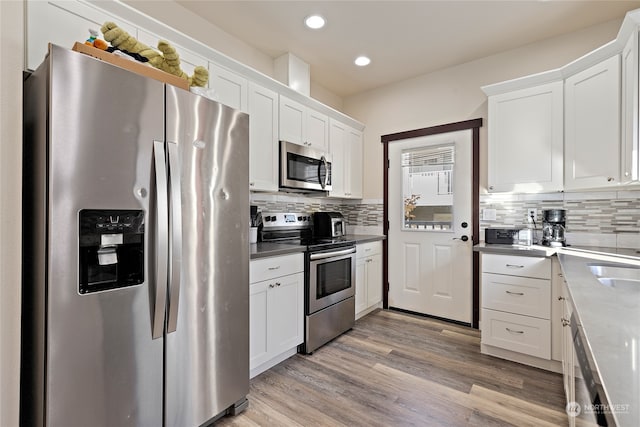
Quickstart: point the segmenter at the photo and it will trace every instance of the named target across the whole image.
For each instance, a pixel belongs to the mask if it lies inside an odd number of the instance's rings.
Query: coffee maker
[[[547,210],[543,210],[543,222],[542,229],[543,233],[542,240],[542,245],[555,247],[566,246],[565,237],[565,233],[566,211],[563,209],[549,209]]]

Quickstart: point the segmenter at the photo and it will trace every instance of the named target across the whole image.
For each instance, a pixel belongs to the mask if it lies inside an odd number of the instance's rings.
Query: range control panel
[[[291,228],[310,227],[312,223],[312,215],[305,213],[284,213],[280,212],[276,213],[272,212],[262,212],[263,224],[263,229],[286,228]]]

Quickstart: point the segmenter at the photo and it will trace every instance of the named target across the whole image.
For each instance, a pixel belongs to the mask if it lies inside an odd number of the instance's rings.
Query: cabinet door
[[[492,192],[523,192],[559,191],[563,190],[563,87],[561,81],[489,97],[488,105],[488,189]]]
[[[349,153],[347,166],[344,173],[349,175],[347,181],[349,184],[347,191],[347,196],[350,198],[362,198],[363,190],[363,133],[354,129],[350,129],[347,135],[348,137],[348,141]]]
[[[209,87],[215,91],[216,98],[219,102],[235,109],[247,112],[248,98],[248,83],[247,79],[241,76],[210,62],[209,65]]]
[[[250,369],[253,369],[263,363],[270,359],[268,343],[268,302],[267,293],[269,282],[264,280],[264,282],[252,283],[250,286]]]
[[[280,113],[279,122],[279,130],[280,140],[286,141],[301,145],[305,145],[306,109],[307,108],[303,105],[286,97],[281,95],[280,98],[279,109]]]
[[[563,282],[562,292],[563,300],[563,331],[562,335],[563,339],[563,353],[562,357],[563,379],[565,394],[567,402],[575,402],[575,373],[576,361],[573,340],[573,335],[571,331],[570,321],[572,312],[571,304],[569,298],[570,298],[566,283]],[[569,426],[575,426],[575,417],[569,417]]]
[[[208,68],[209,64],[208,60],[196,54],[181,46],[172,43],[172,45],[176,50],[179,55],[181,70],[189,76],[193,75],[196,66],[201,66]],[[167,40],[166,36],[157,35],[143,30],[138,30],[138,40],[142,43],[157,50],[158,40]],[[206,87],[209,87],[210,81],[209,80]]]
[[[563,341],[562,339],[563,329],[562,323],[564,298],[562,294],[562,289],[564,280],[560,266],[560,265],[556,257],[552,257],[552,264],[551,297],[551,355],[552,360],[562,361],[563,349],[562,351]]]
[[[273,357],[302,343],[304,339],[303,331],[304,287],[304,273],[299,273],[288,276],[280,277],[271,281],[268,286],[267,303],[267,328],[269,352]]]
[[[329,196],[336,197],[345,197],[346,185],[346,171],[348,171],[348,158],[346,152],[348,148],[347,133],[347,126],[342,123],[332,119],[330,122],[329,135],[330,151],[332,159],[331,172],[332,190]]]
[[[48,50],[48,43],[56,44],[64,47],[71,48],[75,42],[82,42],[89,37],[88,28],[94,29],[99,32],[99,37],[103,38],[100,28],[105,21],[117,21],[119,26],[133,36],[137,37],[137,29],[117,18],[109,15],[87,4],[78,2],[60,1],[27,1],[26,6],[26,64],[28,69],[35,70],[44,60]]]
[[[622,104],[621,121],[622,144],[621,151],[621,182],[639,181],[638,152],[638,116],[639,112],[638,95],[639,72],[638,51],[638,33],[634,31],[627,42],[622,53],[622,64],[621,71],[622,75],[621,92]]]
[[[367,266],[367,306],[371,307],[381,302],[382,300],[382,255],[375,255],[368,259]]]
[[[565,189],[579,189],[596,188],[617,185],[620,181],[620,79],[620,54],[567,78],[565,84]]]
[[[329,126],[329,121],[327,116],[312,109],[308,108],[306,110],[306,120],[305,139],[306,145],[321,152],[328,152]]]
[[[355,300],[355,313],[357,314],[367,308],[368,297],[367,294],[368,287],[367,286],[367,281],[366,262],[368,258],[358,258],[356,261],[356,277]]]
[[[250,82],[249,87],[250,140],[250,189],[258,191],[278,191],[278,185],[278,94],[275,92]]]

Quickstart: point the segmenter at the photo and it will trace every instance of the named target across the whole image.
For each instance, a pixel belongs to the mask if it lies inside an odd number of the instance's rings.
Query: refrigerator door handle
[[[168,234],[167,230],[168,220],[168,201],[167,172],[164,141],[154,141],[154,158],[155,174],[157,215],[156,222],[157,233],[156,238],[156,262],[155,291],[152,324],[152,339],[163,338],[167,293],[168,249]]]
[[[182,210],[181,201],[181,191],[180,182],[181,176],[178,147],[177,143],[168,141],[167,146],[169,161],[169,183],[170,187],[169,200],[170,205],[169,226],[170,237],[169,238],[169,257],[170,261],[169,268],[169,303],[167,333],[175,332],[177,328],[178,310],[179,304],[182,254],[182,221],[181,214]]]

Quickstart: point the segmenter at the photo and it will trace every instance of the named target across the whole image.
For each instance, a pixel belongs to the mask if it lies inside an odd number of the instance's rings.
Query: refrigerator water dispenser
[[[144,282],[144,212],[140,210],[81,210],[79,216],[79,250],[80,256],[79,293],[84,294],[137,285]]]

